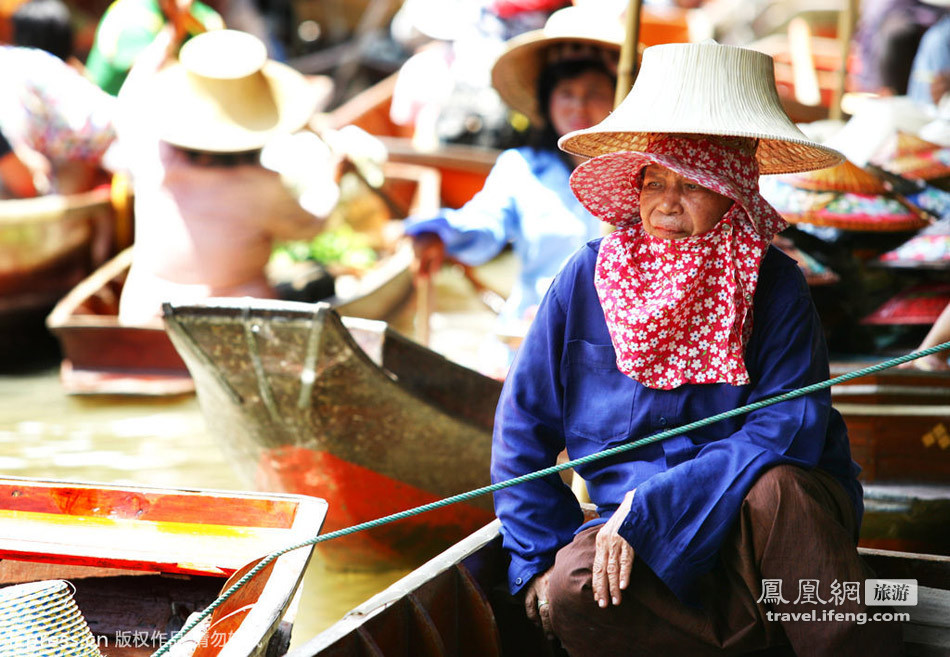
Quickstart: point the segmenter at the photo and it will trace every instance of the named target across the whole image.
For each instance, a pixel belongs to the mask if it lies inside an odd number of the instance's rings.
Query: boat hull
[[[318,533],[327,508],[324,501],[300,496],[200,490],[168,489],[3,477],[0,481],[0,586],[65,578],[75,590],[75,601],[104,657],[149,655],[178,631],[191,613],[202,611],[264,555],[305,541]],[[296,610],[293,602],[311,554],[310,546],[282,554],[213,611],[209,622],[198,625],[181,643],[195,642],[194,657],[221,655],[244,657],[284,654]]]
[[[915,370],[890,369],[871,375],[863,376],[832,388],[832,403],[841,413],[847,426],[853,458],[862,468],[861,480],[867,482],[893,482],[950,484],[950,373],[926,372]],[[855,363],[832,363],[832,377],[859,369]]]
[[[129,247],[84,279],[56,304],[45,323],[59,342],[63,356],[60,372],[61,381],[67,393],[81,395],[111,395],[164,396],[192,394],[195,386],[184,363],[171,343],[161,322],[157,319],[151,326],[124,326],[118,321],[118,305],[124,282],[131,264],[133,248]]]
[[[348,318],[345,324],[328,305],[217,299],[199,306],[165,305],[165,317],[169,335],[191,371],[206,425],[252,482],[269,489],[317,493],[331,504],[328,527],[342,528],[488,484],[492,420],[501,384],[453,363],[375,322]],[[329,562],[343,568],[387,568],[416,565],[493,516],[491,501],[483,497],[467,505],[453,506],[428,518],[402,521],[382,530],[356,533],[319,547]]]

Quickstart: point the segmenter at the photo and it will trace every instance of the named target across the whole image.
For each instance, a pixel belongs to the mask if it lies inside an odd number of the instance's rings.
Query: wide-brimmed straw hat
[[[871,313],[861,320],[861,324],[890,325],[933,324],[950,301],[950,283],[942,282],[931,282],[913,285],[889,299]]]
[[[522,34],[510,40],[492,68],[492,84],[504,102],[510,107],[527,116],[532,123],[538,124],[543,121],[542,110],[538,107],[537,90],[538,79],[546,66],[556,61],[572,58],[592,58],[603,52],[612,59],[618,57],[624,37],[624,29],[619,13],[610,9],[611,3],[592,3],[581,6],[566,7],[551,14],[543,28]]]
[[[319,79],[311,83],[300,73],[284,64],[268,59],[265,45],[255,36],[235,30],[214,30],[194,37],[182,46],[178,61],[158,72],[151,89],[160,110],[157,116],[159,135],[164,141],[185,149],[224,153],[257,150],[278,134],[293,132],[303,127],[321,103],[329,100],[330,82]]]
[[[671,133],[748,137],[758,140],[756,156],[761,173],[790,173],[833,166],[843,160],[843,156],[833,149],[810,140],[795,126],[782,108],[775,85],[773,59],[767,55],[748,49],[709,42],[690,44],[665,44],[650,47],[644,50],[641,68],[633,88],[621,104],[597,126],[568,133],[559,140],[560,147],[567,152],[590,157],[623,151],[643,151],[654,133]]]
[[[927,225],[928,221],[924,213],[900,196],[887,190],[881,181],[848,160],[838,166],[815,172],[763,178],[760,183],[760,191],[765,198],[787,221],[861,232],[897,232],[915,230]]]

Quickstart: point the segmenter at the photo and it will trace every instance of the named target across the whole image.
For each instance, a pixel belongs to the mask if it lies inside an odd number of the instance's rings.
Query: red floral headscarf
[[[752,327],[752,304],[761,260],[774,234],[788,225],[758,192],[758,172],[754,139],[660,134],[653,136],[644,152],[619,152],[602,155],[578,166],[571,178],[572,190],[593,215],[619,228],[601,241],[594,281],[617,356],[617,366],[622,372],[650,388],[671,389],[690,383],[727,383],[738,385],[750,383],[743,356]],[[735,201],[715,227],[704,234],[675,240],[665,240],[648,235],[641,224],[639,200],[643,168],[655,163]]]

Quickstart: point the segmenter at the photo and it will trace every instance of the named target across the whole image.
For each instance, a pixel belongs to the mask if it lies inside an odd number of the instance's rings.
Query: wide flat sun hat
[[[492,85],[506,104],[513,109],[527,116],[532,123],[539,124],[544,120],[537,101],[537,83],[540,75],[552,56],[594,57],[598,51],[618,56],[624,37],[624,29],[619,12],[610,10],[611,3],[605,2],[566,7],[553,12],[542,29],[523,33],[510,40],[492,68]]]
[[[795,125],[782,108],[775,84],[773,59],[766,54],[740,47],[705,42],[655,45],[644,50],[642,64],[633,88],[624,100],[609,116],[596,126],[568,133],[559,139],[559,147],[570,153],[590,157],[625,151],[643,151],[654,133],[671,133],[753,138],[758,142],[756,156],[761,174],[798,172],[829,167],[842,162],[843,156],[838,151],[809,139]]]
[[[888,190],[879,178],[846,160],[837,166],[821,170],[763,178],[760,182],[760,191],[766,199],[787,221],[861,232],[898,232],[916,230],[926,225],[928,221],[924,213],[897,194]]]
[[[287,65],[268,59],[265,45],[255,36],[235,30],[214,30],[195,36],[183,45],[177,61],[159,72],[155,77],[152,92],[160,111],[157,115],[159,135],[166,142],[185,149],[222,153],[258,150],[277,134],[293,132],[303,127],[321,103],[329,100],[329,80],[318,79],[312,83],[301,74]]]

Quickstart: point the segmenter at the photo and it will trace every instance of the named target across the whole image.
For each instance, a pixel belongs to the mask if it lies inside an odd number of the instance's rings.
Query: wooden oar
[[[795,17],[788,24],[788,41],[793,73],[795,100],[805,106],[817,106],[821,104],[821,94],[812,49],[811,30],[807,22],[802,17]]]
[[[416,301],[414,328],[417,343],[428,347],[430,340],[430,321],[435,302],[435,291],[431,275],[417,275],[415,279]]]
[[[837,84],[834,89],[829,115],[833,119],[840,119],[842,115],[841,101],[844,97],[847,79],[847,64],[857,11],[857,0],[845,0],[845,7],[839,12],[838,29],[838,38],[840,47],[841,59],[839,63]]]

